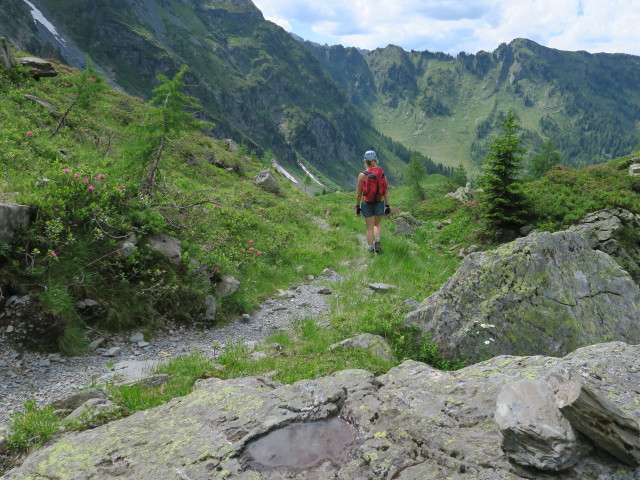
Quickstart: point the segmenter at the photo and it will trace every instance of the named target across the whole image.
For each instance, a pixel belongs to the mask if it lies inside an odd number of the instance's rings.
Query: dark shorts
[[[370,203],[362,202],[361,207],[362,215],[366,218],[374,216],[384,216],[385,205],[384,200],[376,203]]]

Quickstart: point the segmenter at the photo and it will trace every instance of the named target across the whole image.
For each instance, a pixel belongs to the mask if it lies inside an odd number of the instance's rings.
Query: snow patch
[[[312,180],[319,185],[323,187],[327,187],[316,178],[305,166],[302,162],[298,161],[297,163]]]
[[[55,38],[58,42],[64,46],[66,46],[66,40],[58,34],[57,30],[52,23],[48,21],[41,11],[36,8],[31,2],[27,0],[23,0],[31,9],[31,14],[33,18],[35,23],[39,23],[43,25]]]
[[[275,169],[281,174],[294,183],[294,184],[299,185],[299,182],[280,165],[277,161],[273,160],[272,159],[272,164]]]

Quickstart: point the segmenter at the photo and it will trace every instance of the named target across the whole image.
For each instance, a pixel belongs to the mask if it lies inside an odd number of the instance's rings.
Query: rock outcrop
[[[473,253],[465,257],[459,269],[439,290],[424,301],[418,310],[408,314],[405,319],[431,335],[431,339],[439,345],[441,356],[473,362],[501,354],[526,355],[539,354],[561,356],[579,347],[612,340],[640,343],[640,289],[630,276],[607,254],[591,249],[584,238],[572,232],[533,233],[490,252]]]
[[[20,232],[28,228],[30,221],[30,213],[29,206],[12,203],[0,203],[0,243],[11,243],[15,236]]]
[[[268,192],[276,194],[280,192],[280,186],[276,178],[268,168],[263,168],[254,178],[254,183],[262,188]]]
[[[88,431],[66,433],[27,457],[21,466],[5,474],[5,480],[48,478],[134,478],[138,480],[223,479],[302,479],[319,478],[415,480],[419,479],[496,480],[515,480],[520,478],[582,480],[589,478],[632,480],[640,476],[640,468],[627,466],[592,443],[589,456],[577,451],[568,468],[552,477],[532,467],[525,467],[512,463],[502,450],[503,437],[493,417],[498,397],[504,386],[528,379],[579,376],[588,387],[611,399],[621,409],[636,420],[640,414],[638,399],[640,347],[615,342],[582,348],[564,358],[503,356],[453,372],[444,372],[410,360],[377,377],[363,370],[340,371],[328,377],[281,385],[259,376],[229,380],[213,378],[201,381],[194,392],[164,405]],[[296,452],[304,452],[302,460]]]
[[[622,263],[624,268],[638,281],[640,277],[640,219],[633,213],[621,208],[611,208],[597,211],[586,215],[579,224],[571,227],[567,230],[576,233],[584,237],[593,249],[602,251],[612,256]]]

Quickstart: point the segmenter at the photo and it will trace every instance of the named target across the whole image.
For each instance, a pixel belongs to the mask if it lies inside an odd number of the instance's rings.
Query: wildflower
[[[263,209],[264,211],[263,207],[259,207],[258,210],[262,211]]]
[[[261,218],[264,216],[260,214],[261,215],[256,215],[260,218]]]
[[[124,185],[121,185],[117,187],[118,189],[123,190],[126,188]]]
[[[266,220],[266,223],[270,223],[270,220]]]
[[[258,255],[262,255],[263,252],[261,251],[256,251],[257,256]]]
[[[254,243],[254,240],[249,240],[248,243],[250,243],[250,244]]]
[[[98,177],[99,179],[103,179],[107,177],[103,174],[99,174]]]
[[[213,269],[216,271],[220,271],[220,267],[217,266]]]
[[[82,176],[79,174],[74,174],[75,179],[76,178],[80,178]]]
[[[26,135],[30,136],[34,135],[34,133],[30,131],[25,133],[27,134]]]
[[[50,254],[52,257],[57,258],[58,256],[56,252],[55,251],[51,251]]]
[[[253,247],[249,247],[251,248],[247,249],[251,252],[255,250]]]
[[[34,71],[38,71],[38,68],[34,67],[33,67],[29,70],[33,72]]]
[[[92,191],[95,190],[95,187],[91,185],[90,184],[87,188],[88,191]]]
[[[85,178],[85,179],[82,180],[83,183],[88,184],[89,184],[90,180]]]
[[[65,173],[70,173],[71,171],[71,170],[67,168],[63,168],[62,171]]]

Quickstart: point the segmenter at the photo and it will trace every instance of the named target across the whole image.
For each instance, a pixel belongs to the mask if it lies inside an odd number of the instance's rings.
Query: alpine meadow
[[[640,285],[640,56],[559,51],[522,38],[474,54],[406,51],[394,44],[371,51],[309,42],[266,20],[251,0],[4,0],[0,5],[0,446],[0,474],[7,479],[226,479],[339,478],[352,479],[638,479],[640,474]],[[365,170],[363,159],[378,159],[387,179],[390,211],[381,220],[381,248],[367,250],[366,229],[356,197],[357,175]]]

